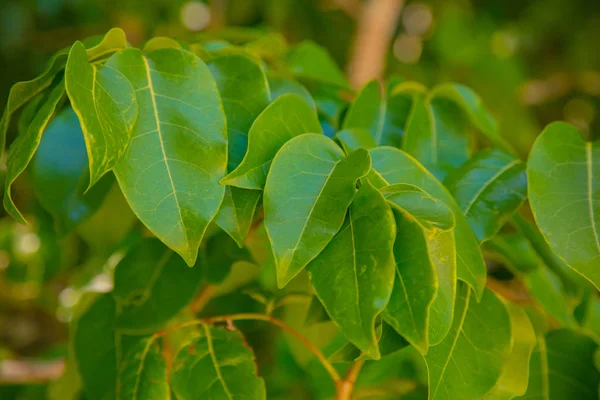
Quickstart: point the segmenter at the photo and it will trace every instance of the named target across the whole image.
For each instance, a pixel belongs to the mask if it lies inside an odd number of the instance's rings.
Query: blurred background
[[[589,138],[598,138],[600,130],[600,1],[596,0],[306,0],[0,0],[0,110],[4,107],[11,86],[17,81],[28,80],[40,73],[53,53],[85,37],[104,33],[112,27],[122,27],[132,45],[138,45],[155,36],[188,37],[199,33],[252,38],[258,32],[280,32],[291,44],[309,38],[326,48],[357,89],[370,78],[396,76],[431,86],[448,80],[471,86],[497,118],[503,133],[524,157],[536,136],[548,122],[563,119],[574,124]],[[15,223],[0,212],[0,359],[32,356],[52,358],[65,353],[66,322],[81,290],[110,288],[110,279],[97,272],[114,267],[120,256],[113,251],[137,222],[117,190],[110,190],[98,211],[77,229],[77,235],[56,239],[51,216],[37,205],[33,206],[35,224],[24,226]],[[276,391],[283,387],[281,398],[290,398],[285,390],[296,387],[298,398],[310,398],[300,392],[316,379],[289,360],[290,352],[281,350],[277,365],[285,366],[274,381],[266,373],[267,385]],[[0,386],[0,399],[35,399],[54,398],[51,393],[64,393],[64,388],[48,388],[44,385]],[[403,366],[406,376],[423,374],[408,360]],[[8,136],[13,139],[17,131],[14,126]]]

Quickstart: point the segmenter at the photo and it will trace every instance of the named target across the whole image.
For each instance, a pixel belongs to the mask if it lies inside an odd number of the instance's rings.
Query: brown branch
[[[371,79],[381,78],[384,69],[387,52],[393,37],[404,2],[403,0],[369,0],[364,6],[359,18],[352,59],[349,64],[348,70],[350,82],[355,88],[359,88]]]
[[[365,361],[361,360],[353,363],[348,370],[346,375],[343,380],[336,382],[336,387],[337,391],[336,400],[351,400],[352,392],[360,371]]]
[[[0,362],[0,384],[22,384],[37,383],[55,380],[61,376],[65,367],[65,359],[56,359],[58,360],[47,361],[35,360],[37,361],[25,360],[5,360]]]

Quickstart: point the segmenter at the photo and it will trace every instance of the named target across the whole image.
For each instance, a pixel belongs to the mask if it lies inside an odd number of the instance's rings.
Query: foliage
[[[19,222],[36,221],[20,231],[2,230],[2,241],[23,243],[24,252],[7,255],[25,265],[20,271],[55,262],[38,276],[39,290],[51,279],[67,280],[76,308],[63,310],[70,321],[67,368],[62,377],[46,389],[50,399],[224,399],[306,398],[329,398],[542,399],[597,398],[600,375],[596,368],[600,323],[600,240],[598,233],[600,199],[597,143],[585,141],[577,129],[566,123],[550,124],[538,138],[527,161],[520,159],[480,97],[463,84],[446,83],[429,88],[396,77],[383,83],[374,80],[355,93],[328,52],[309,40],[292,46],[273,33],[246,40],[200,37],[186,42],[157,37],[139,48],[130,47],[122,30],[114,28],[105,35],[77,42],[55,55],[39,78],[13,86],[0,125],[2,147],[12,118],[18,120],[19,134],[7,149],[4,200],[5,210]],[[12,186],[29,177],[36,199],[28,204],[21,201]],[[42,249],[28,250],[27,235],[44,238]],[[111,286],[94,294],[93,279],[107,279]],[[18,280],[18,263],[12,262],[5,275]],[[69,240],[86,250],[68,255]]]

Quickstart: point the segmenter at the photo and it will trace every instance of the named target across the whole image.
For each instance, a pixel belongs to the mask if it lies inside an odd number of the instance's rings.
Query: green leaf
[[[546,240],[555,253],[569,266],[590,280],[596,287],[600,289],[600,239],[597,227],[600,223],[600,212],[598,206],[600,199],[597,188],[600,183],[600,157],[593,154],[600,149],[600,143],[586,142],[575,127],[565,123],[558,122],[549,125],[537,139],[530,153],[527,170],[529,182],[529,194],[531,207],[538,225]]]
[[[22,223],[26,223],[25,219],[16,207],[11,197],[11,186],[18,176],[23,172],[30,162],[39,145],[43,133],[55,112],[58,105],[64,95],[65,91],[64,83],[62,80],[58,80],[55,85],[48,93],[44,95],[41,107],[36,112],[25,132],[21,132],[12,144],[9,150],[6,163],[6,171],[4,189],[4,197],[3,201],[4,207],[9,214],[18,221]]]
[[[79,121],[74,111],[70,108],[65,108],[50,121],[44,132],[35,155],[32,160],[30,173],[35,195],[42,207],[52,215],[57,233],[63,235],[69,232],[92,215],[102,204],[107,194],[113,185],[115,178],[111,175],[107,175],[100,180],[98,184],[86,191],[89,184],[89,167],[85,143]]]
[[[449,174],[444,182],[460,207],[480,243],[493,237],[524,202],[527,195],[527,183],[524,163],[510,155],[496,150],[484,150],[473,157],[464,165]]]
[[[0,121],[0,159],[3,154],[7,130],[13,113],[51,85],[55,77],[66,65],[69,51],[66,48],[56,53],[50,60],[45,70],[37,77],[29,81],[20,82],[16,84],[11,88],[2,118]],[[90,60],[97,60],[113,52],[126,47],[127,45],[125,34],[122,29],[113,28],[103,37],[97,37],[84,41],[87,48],[87,55]]]
[[[384,120],[380,145],[389,146],[400,148],[402,147],[405,128],[409,119],[415,97],[426,91],[424,86],[411,82],[406,82],[398,84],[394,84],[394,82],[390,81],[387,88],[386,110]]]
[[[344,89],[350,89],[349,85],[343,73],[324,49],[311,41],[304,41],[295,47],[288,56],[287,63],[294,74],[298,77],[307,79],[335,86]]]
[[[528,273],[533,271],[540,267],[540,258],[533,247],[520,228],[516,227],[516,232],[498,234],[489,241],[485,243],[485,248],[495,256],[500,258],[500,262],[507,266],[515,273],[519,272],[524,273]]]
[[[501,376],[495,387],[485,397],[486,400],[510,400],[517,396],[523,395],[527,389],[529,378],[529,365],[532,353],[537,341],[535,331],[524,310],[513,303],[505,302],[505,305],[509,314],[513,338],[512,349]]]
[[[271,96],[273,101],[282,96],[286,94],[292,93],[297,95],[303,98],[312,108],[316,110],[316,105],[314,100],[311,94],[304,86],[299,83],[292,80],[282,78],[272,77],[268,79],[268,81],[271,92]]]
[[[131,249],[115,268],[113,294],[119,311],[117,316],[116,325],[119,329],[135,330],[143,333],[161,328],[168,320],[172,318],[186,305],[190,302],[200,286],[202,279],[204,261],[201,256],[193,268],[188,268],[183,260],[156,239],[144,239]]]
[[[415,96],[409,119],[404,132],[403,149],[414,157],[439,179],[443,180],[447,173],[458,167],[468,160],[470,153],[470,142],[468,132],[468,122],[458,106],[452,102],[442,98],[434,99],[424,95]]]
[[[131,138],[131,134],[138,115],[138,105],[133,87],[121,72],[109,67],[90,64],[84,46],[81,42],[76,42],[70,50],[65,72],[65,85],[71,104],[80,121],[86,143],[90,168],[90,178],[89,187],[93,186],[103,175],[114,167],[124,154]]]
[[[372,80],[363,87],[351,105],[345,117],[342,129],[363,129],[370,133],[370,134],[377,145],[381,144],[383,136],[383,128],[385,112],[385,100],[382,96],[382,89],[380,83],[376,80]]]
[[[464,85],[453,83],[448,83],[439,85],[432,89],[430,95],[433,98],[445,98],[457,104],[466,115],[474,126],[494,145],[505,152],[514,154],[514,151],[508,142],[500,135],[498,125],[494,118],[484,104],[481,98],[471,89]]]
[[[343,334],[355,345],[369,357],[375,359],[380,358],[375,332],[375,320],[385,307],[391,295],[394,279],[394,263],[393,246],[395,235],[393,215],[383,196],[368,181],[364,181],[354,198],[343,226],[321,253],[308,264],[307,269],[316,293],[333,321],[340,327]]]
[[[345,129],[337,132],[334,139],[339,143],[344,150],[346,154],[348,154],[353,151],[360,148],[369,149],[377,147],[377,146],[372,136],[366,130],[357,128],[351,129]]]
[[[151,337],[141,340],[133,346],[125,356],[120,365],[118,375],[117,400],[166,399],[170,399],[170,389],[167,377],[167,368],[165,359],[160,352],[160,348],[155,335]]]
[[[518,399],[566,400],[577,399],[587,400],[598,399],[598,385],[600,381],[600,374],[594,365],[594,353],[599,346],[591,338],[583,334],[567,329],[560,329],[549,333],[546,337],[538,336],[538,343],[531,358],[530,367],[529,383],[526,394]]]
[[[406,218],[412,218],[425,229],[430,230],[436,229],[443,230],[449,230],[453,228],[455,224],[454,214],[446,204],[430,195],[423,190],[416,186],[408,184],[393,184],[379,189],[389,203],[403,213]]]
[[[265,226],[271,243],[277,270],[277,282],[279,287],[283,287],[322,251],[339,230],[343,224],[347,209],[355,196],[357,180],[367,174],[372,164],[367,150],[359,149],[346,158],[339,147],[329,138],[316,134],[304,134],[293,139],[286,143],[277,154],[266,182],[264,198]]]
[[[267,79],[260,65],[248,57],[240,55],[228,55],[210,59],[208,65],[217,83],[227,120],[228,154],[228,172],[233,171],[240,163],[246,153],[248,145],[248,132],[254,121],[263,110],[270,103],[270,93]],[[225,197],[215,221],[217,225],[227,232],[242,247],[253,219],[256,207],[261,196],[261,192],[237,188],[230,188],[225,192]]]
[[[300,97],[294,94],[287,94],[278,98],[261,113],[252,125],[248,134],[248,150],[240,165],[223,179],[220,183],[248,189],[263,189],[273,159],[281,147],[291,139],[305,133],[322,133],[315,110]]]
[[[209,224],[216,215],[224,196],[225,188],[217,182],[225,175],[227,154],[226,120],[216,84],[207,66],[194,55],[184,50],[168,48],[155,51],[146,55],[135,49],[129,49],[118,53],[106,64],[121,71],[134,86],[139,104],[139,116],[133,131],[131,143],[121,162],[115,167],[115,173],[122,191],[136,215],[159,239],[182,256],[189,266],[193,265],[196,259],[199,245]]]
[[[171,38],[167,37],[154,37],[146,42],[144,45],[143,50],[145,53],[149,53],[153,51],[168,48],[182,49],[183,47],[181,43]]]
[[[456,262],[454,237],[452,231],[434,233],[426,232],[414,219],[410,219],[396,210],[394,213],[397,233],[394,245],[394,256],[396,264],[396,274],[393,291],[388,305],[383,314],[384,320],[411,343],[421,354],[426,354],[430,344],[437,344],[446,336],[452,324],[456,286]]]
[[[373,168],[370,176],[379,188],[392,184],[402,183],[417,186],[433,196],[441,200],[453,211],[455,219],[455,226],[454,231],[456,247],[457,275],[459,279],[465,282],[474,289],[478,299],[482,295],[486,277],[486,269],[478,242],[470,228],[465,217],[447,189],[430,173],[412,157],[400,150],[387,147],[382,147],[370,150],[373,163]]]
[[[497,384],[511,351],[511,334],[510,317],[503,303],[490,291],[486,289],[479,303],[470,300],[470,288],[466,285],[461,285],[456,300],[455,317],[450,332],[440,344],[430,348],[425,358],[429,371],[430,399],[479,399]]]
[[[241,334],[237,331],[232,331],[202,325],[199,336],[195,338],[178,352],[174,360],[170,378],[173,390],[177,399],[183,400],[202,399],[236,399],[261,400],[266,399],[266,392],[263,380],[256,375],[256,368],[252,351],[247,347]]]
[[[218,284],[222,282],[229,274],[234,263],[241,261],[254,262],[252,255],[246,247],[240,248],[230,237],[220,232],[208,238],[206,246],[206,274],[205,278],[209,283]]]

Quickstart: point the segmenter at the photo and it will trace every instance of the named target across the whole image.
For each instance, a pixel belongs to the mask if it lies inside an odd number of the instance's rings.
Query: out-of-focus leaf
[[[288,94],[280,97],[268,106],[253,123],[248,134],[248,151],[238,167],[220,181],[225,184],[248,189],[263,189],[273,159],[281,147],[291,139],[305,133],[322,133],[316,114],[312,108],[300,97],[294,94]]]
[[[345,78],[343,73],[325,50],[313,42],[309,41],[304,41],[295,47],[288,56],[287,62],[293,73],[298,77],[307,79],[335,86],[344,89],[350,89],[349,85]]]
[[[562,282],[554,273],[543,265],[535,270],[521,277],[532,296],[541,306],[547,314],[554,318],[564,327],[574,327],[576,323],[573,316],[573,311],[569,307],[569,300],[567,296]]]
[[[140,111],[129,148],[115,169],[119,185],[136,215],[161,241],[181,255],[190,267],[195,263],[199,245],[209,224],[216,215],[224,196],[225,188],[218,182],[226,173],[227,147],[226,120],[216,83],[208,67],[192,53],[179,49],[167,48],[144,55],[141,51],[134,49],[124,50],[111,57],[107,65],[122,72],[135,88]]]
[[[89,188],[97,183],[102,176],[116,165],[126,152],[131,136],[138,114],[138,104],[134,90],[131,84],[123,74],[113,68],[89,63],[88,58],[84,45],[80,42],[76,42],[70,50],[65,72],[65,87],[73,109],[79,118],[86,143],[90,172]]]
[[[358,191],[351,205],[345,223],[321,253],[308,264],[307,268],[315,291],[333,321],[340,327],[342,332],[348,339],[368,356],[374,359],[380,358],[375,333],[375,319],[385,307],[390,297],[394,280],[394,263],[393,246],[395,235],[395,227],[392,213],[384,198],[367,180]]]
[[[366,130],[357,128],[351,129],[345,129],[341,131],[337,132],[334,139],[339,143],[347,154],[359,148],[369,149],[377,147],[377,146],[372,136]]]
[[[600,223],[600,214],[598,206],[600,198],[597,188],[600,183],[600,157],[593,154],[600,149],[599,142],[586,142],[575,127],[566,123],[556,122],[548,126],[537,139],[531,151],[528,163],[529,194],[531,207],[538,225],[546,240],[557,255],[569,266],[590,280],[596,287],[600,289],[600,239],[597,228]]]
[[[345,157],[340,148],[329,138],[316,134],[305,134],[292,139],[283,146],[276,156],[266,182],[264,200],[265,224],[271,243],[277,269],[277,283],[282,288],[322,251],[342,226],[347,210],[355,195],[357,180],[367,174],[372,164],[367,150],[360,149]]]
[[[161,353],[159,345],[155,336],[143,339],[134,345],[124,357],[120,364],[118,374],[117,400],[130,400],[146,399],[151,400],[166,399],[170,399],[170,389],[167,374],[167,367],[165,359]]]
[[[373,80],[366,84],[360,91],[348,110],[341,129],[361,129],[369,132],[376,145],[380,145],[382,142],[385,113],[385,100],[382,96],[382,90],[381,86],[377,80]]]
[[[316,110],[316,105],[314,100],[312,96],[308,90],[303,86],[299,83],[292,80],[281,78],[273,77],[268,79],[269,85],[271,92],[271,96],[273,101],[282,96],[289,93],[295,94],[301,97],[310,105]]]
[[[370,178],[380,188],[388,185],[401,183],[417,186],[433,196],[441,200],[453,211],[455,218],[455,225],[454,232],[456,244],[457,277],[471,286],[475,291],[477,299],[483,294],[486,276],[486,269],[478,242],[470,228],[469,224],[451,195],[443,185],[420,164],[413,158],[401,150],[385,147],[370,150],[373,166]]]
[[[188,400],[208,398],[213,399],[236,399],[261,400],[266,399],[266,392],[263,379],[258,377],[252,351],[247,347],[241,334],[237,331],[233,331],[202,325],[199,336],[195,338],[178,352],[173,362],[170,379],[175,396],[181,400]]]
[[[520,207],[525,200],[527,193],[525,166],[521,161],[505,153],[495,150],[484,150],[473,157],[464,165],[449,174],[444,182],[460,207],[476,236],[480,242],[488,240],[498,232],[506,222]]]
[[[207,240],[206,251],[206,259],[204,268],[206,269],[205,279],[210,283],[215,284],[221,283],[229,274],[234,263],[241,261],[253,262],[254,260],[248,249],[245,247],[240,248],[232,239],[225,234],[221,233],[217,233]]]

